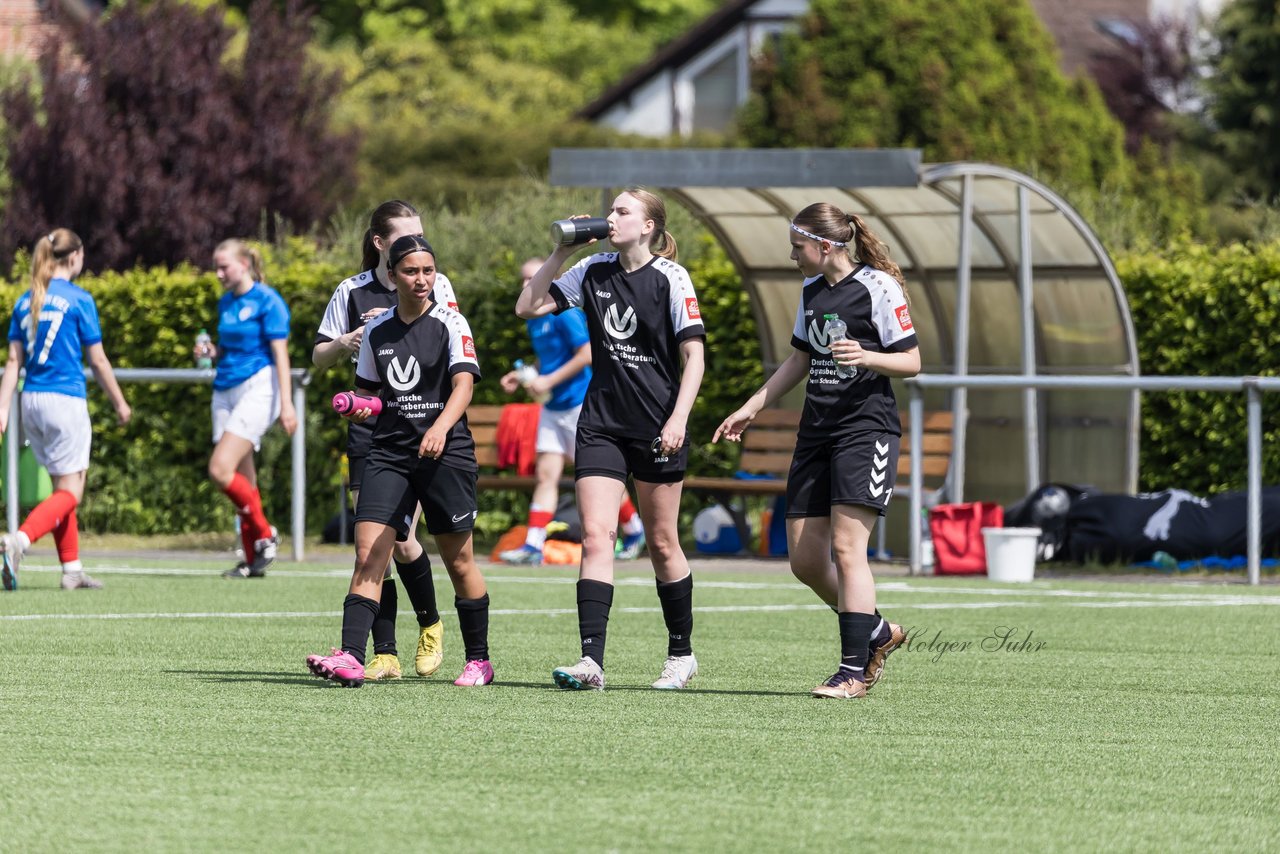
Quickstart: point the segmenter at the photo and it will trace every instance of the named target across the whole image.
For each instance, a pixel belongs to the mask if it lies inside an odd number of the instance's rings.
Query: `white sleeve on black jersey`
[[[474,339],[468,323],[459,312],[447,311],[438,306],[433,311],[433,315],[446,324],[449,334],[449,375],[465,371],[480,377],[480,372]]]
[[[695,291],[687,271],[680,264],[666,260],[658,262],[669,283],[669,311],[673,329],[677,341],[683,341],[695,337],[705,337],[705,331]]]
[[[449,278],[444,273],[438,273],[433,286],[432,301],[455,312],[460,312],[460,308],[455,291]]]
[[[798,304],[793,332],[792,346],[806,353],[810,351],[808,331],[806,327],[804,309],[804,289],[817,280],[822,276],[815,276],[804,279]]]
[[[371,274],[367,271],[345,279],[339,284],[328,303],[316,336],[316,344],[334,340],[350,331],[348,315],[348,303],[351,290],[364,284],[371,280]]]
[[[906,351],[917,345],[916,337],[910,316],[905,294],[900,284],[891,275],[867,266],[856,275],[868,288],[872,303],[872,320],[879,333],[881,345],[888,351]]]
[[[369,321],[365,328],[356,362],[356,386],[363,388],[374,388],[382,385],[382,380],[378,372],[371,342],[371,334],[376,327],[389,318],[395,315],[395,311],[387,311]]]
[[[594,263],[611,259],[616,256],[612,253],[597,253],[579,261],[553,281],[548,293],[556,303],[556,313],[561,312],[573,307],[582,305],[582,284],[584,280],[587,268]]]

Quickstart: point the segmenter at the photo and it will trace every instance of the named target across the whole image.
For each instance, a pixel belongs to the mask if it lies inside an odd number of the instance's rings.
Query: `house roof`
[[[590,103],[576,112],[576,117],[594,121],[616,104],[626,100],[633,90],[664,69],[683,64],[745,20],[747,11],[760,0],[730,0],[704,20],[656,52],[648,61],[634,69]]]

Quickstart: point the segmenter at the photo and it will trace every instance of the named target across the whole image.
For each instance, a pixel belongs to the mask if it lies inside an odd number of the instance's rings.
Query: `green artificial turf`
[[[490,643],[498,682],[480,690],[453,687],[462,653],[448,582],[437,566],[437,587],[446,622],[446,660],[440,675],[344,690],[309,675],[304,656],[337,645],[346,574],[332,565],[284,566],[261,581],[225,582],[207,561],[98,561],[104,591],[60,592],[56,572],[27,567],[19,592],[0,594],[2,761],[0,765],[0,850],[12,851],[123,850],[563,851],[1018,850],[1273,850],[1280,842],[1280,709],[1276,636],[1280,591],[1233,586],[1066,581],[1002,587],[980,579],[892,579],[880,585],[881,608],[913,631],[912,642],[890,658],[884,681],[863,701],[816,700],[808,694],[839,662],[835,617],[786,574],[707,572],[695,582],[697,679],[684,693],[651,691],[665,655],[665,634],[651,575],[643,569],[621,572],[609,629],[606,692],[566,693],[553,688],[549,670],[578,659],[573,574],[561,568],[487,570],[493,609]],[[401,658],[409,674],[417,631],[411,613],[400,613]]]

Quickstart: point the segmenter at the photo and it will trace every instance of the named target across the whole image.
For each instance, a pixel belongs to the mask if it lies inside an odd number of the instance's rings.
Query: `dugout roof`
[[[885,241],[906,275],[926,373],[993,374],[1009,373],[1138,375],[1139,369],[1133,324],[1121,283],[1100,241],[1076,211],[1048,187],[1014,170],[983,163],[923,164],[918,150],[556,149],[551,156],[551,184],[613,189],[633,184],[661,189],[680,201],[716,235],[742,275],[758,323],[762,358],[768,371],[788,354],[799,289],[799,274],[789,257],[787,228],[792,216],[811,202],[823,200],[860,215]],[[1040,480],[1091,483],[1105,490],[1134,491],[1137,477],[1137,394],[1128,392],[1039,392],[1030,433],[1040,447]],[[1022,391],[968,393],[968,419],[956,418],[961,449],[969,458],[962,490],[979,499],[1005,500],[1025,494],[1028,478],[1020,449],[1028,438]],[[925,400],[928,409],[964,408],[964,395],[941,391]],[[1030,297],[1026,319],[1021,304],[1024,290]],[[1024,354],[1024,329],[1029,331],[1030,346]]]

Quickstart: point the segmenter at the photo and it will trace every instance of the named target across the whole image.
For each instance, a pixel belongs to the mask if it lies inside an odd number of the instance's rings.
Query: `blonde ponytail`
[[[31,296],[30,309],[32,329],[37,325],[50,282],[58,266],[69,258],[73,253],[82,248],[82,242],[78,235],[66,228],[58,228],[38,239],[32,251],[31,285],[30,292]]]
[[[636,199],[643,209],[645,217],[654,222],[654,232],[650,239],[649,248],[653,254],[675,262],[677,258],[677,244],[675,238],[665,230],[666,220],[665,204],[662,199],[655,194],[641,187],[631,187],[623,191]]]
[[[249,245],[238,239],[232,238],[223,241],[216,247],[215,252],[229,251],[235,253],[239,260],[246,265],[254,282],[265,283],[265,267],[261,253],[257,248]]]

